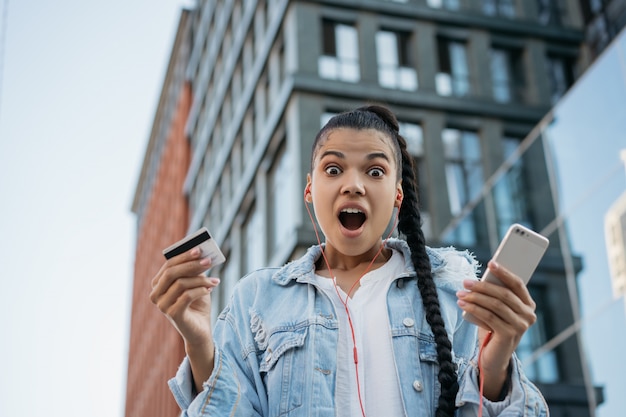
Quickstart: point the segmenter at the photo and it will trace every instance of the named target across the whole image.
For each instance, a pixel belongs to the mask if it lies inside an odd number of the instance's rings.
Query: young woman
[[[470,416],[477,415],[544,416],[549,414],[543,397],[524,375],[514,352],[524,332],[535,322],[535,305],[522,281],[491,261],[488,266],[507,287],[476,281],[477,262],[467,253],[450,248],[433,249],[426,246],[421,227],[414,168],[394,115],[382,106],[369,106],[335,116],[322,128],[315,140],[304,199],[312,208],[326,241],[310,248],[303,257],[282,267],[257,270],[240,280],[229,304],[217,319],[216,329],[211,329],[211,292],[220,279],[201,275],[211,264],[194,249],[167,261],[153,280],[151,299],[183,336],[187,355],[170,387],[185,416]],[[384,235],[391,221],[404,239],[390,238]],[[465,309],[481,323],[480,329],[461,318]]]

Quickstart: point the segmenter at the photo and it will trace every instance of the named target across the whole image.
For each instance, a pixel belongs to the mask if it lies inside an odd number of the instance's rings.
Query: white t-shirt
[[[404,415],[400,388],[394,360],[387,306],[387,293],[390,285],[396,276],[404,271],[404,260],[402,254],[394,250],[391,257],[383,266],[366,274],[362,277],[358,288],[352,298],[348,298],[344,291],[337,287],[342,299],[346,300],[354,329],[358,358],[358,373],[361,396],[367,417],[388,416],[400,416]],[[337,359],[336,416],[345,416],[362,417],[358,394],[353,351],[354,346],[345,306],[339,298],[332,279],[316,275],[318,285],[331,299],[337,312],[339,323],[339,338]]]

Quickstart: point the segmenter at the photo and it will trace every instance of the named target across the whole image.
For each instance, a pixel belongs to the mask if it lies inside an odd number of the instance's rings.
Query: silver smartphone
[[[219,247],[211,236],[207,228],[203,227],[192,234],[189,235],[163,250],[163,254],[167,260],[168,259],[183,253],[195,247],[199,247],[201,251],[201,258],[208,257],[211,259],[211,266],[215,266],[225,262],[225,258]]]
[[[522,279],[525,284],[527,284],[543,256],[548,246],[549,242],[547,238],[520,224],[512,224],[501,242],[493,256],[493,260]],[[501,281],[487,269],[486,270],[481,280],[503,286]],[[464,312],[462,317],[471,322],[475,322],[474,318],[468,313]]]

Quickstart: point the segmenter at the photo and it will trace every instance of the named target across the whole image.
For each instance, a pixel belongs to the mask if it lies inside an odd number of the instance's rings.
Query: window
[[[270,175],[271,186],[272,216],[272,246],[275,250],[280,249],[283,243],[290,238],[290,234],[294,230],[296,209],[293,204],[294,186],[294,177],[292,169],[292,159],[283,142],[280,150],[276,153],[276,157]]]
[[[319,75],[323,78],[351,82],[358,82],[360,79],[359,60],[357,32],[355,27],[347,24],[335,22],[328,20],[323,20],[323,54],[319,57],[318,64]]]
[[[460,1],[462,0],[427,0],[428,7],[429,6],[433,8],[442,8],[450,10],[459,10],[460,8]]]
[[[406,122],[399,122],[400,133],[405,139],[407,143],[407,149],[411,155],[412,155],[416,158],[421,159],[424,155],[424,143],[422,127],[418,124]]]
[[[493,48],[491,51],[491,64],[492,86],[493,96],[496,101],[505,103],[517,101],[521,100],[524,83],[521,58],[521,54],[518,50],[499,48]]]
[[[557,102],[573,84],[575,79],[573,58],[564,56],[552,55],[547,57],[547,66],[548,78],[550,82],[551,94],[551,104],[556,104]]]
[[[232,202],[233,193],[231,188],[232,184],[231,173],[231,163],[229,160],[224,167],[220,176],[220,181],[219,181],[221,192],[222,197],[223,195],[222,204],[222,212],[225,213],[229,212],[229,208]]]
[[[418,90],[417,75],[415,70],[412,66],[410,48],[410,33],[381,30],[376,35],[376,44],[378,67],[378,76],[379,84],[384,87],[412,91]]]
[[[482,9],[484,14],[491,16],[499,16],[512,18],[516,16],[515,9],[515,0],[482,0]]]
[[[247,221],[244,227],[245,233],[245,264],[244,273],[248,273],[256,269],[263,267],[264,261],[264,254],[263,250],[265,244],[261,214],[255,204],[253,205],[249,212]]]
[[[467,54],[465,44],[461,42],[444,38],[439,38],[438,43],[438,48],[439,70],[436,76],[436,87],[437,93],[443,96],[455,96],[459,97],[466,96],[469,92],[470,85],[469,80],[469,70],[467,62]]]
[[[320,123],[321,127],[324,127],[332,117],[333,117],[338,113],[328,112],[324,112],[320,117]]]
[[[210,219],[220,219],[222,216],[222,200],[220,190],[216,189],[211,196],[209,209],[210,215]]]
[[[217,309],[217,314],[226,307],[228,300],[230,300],[234,288],[240,278],[239,273],[236,262],[232,262],[228,257],[222,273],[222,282],[219,288],[221,291],[219,299],[221,304]]]
[[[524,158],[522,154],[513,164],[506,173],[498,181],[494,186],[493,190],[499,237],[502,238],[511,224],[516,223],[520,223],[532,228],[529,216],[527,201],[529,195],[525,175]],[[502,138],[503,154],[505,161],[512,157],[519,147],[521,141],[519,138],[507,137]]]
[[[484,182],[483,178],[480,141],[476,132],[447,128],[442,133],[442,138],[444,149],[446,179],[451,213],[454,216],[459,216],[466,205],[480,193]],[[459,244],[470,246],[476,244],[476,225],[474,219],[475,213],[471,213],[463,218],[456,229],[452,232],[452,236],[445,237]]]
[[[541,24],[546,25],[561,25],[561,16],[562,12],[559,9],[558,0],[538,0],[538,19]],[[583,1],[580,4],[587,3]]]
[[[232,172],[233,176],[232,187],[232,194],[235,195],[239,185],[241,178],[243,174],[242,161],[242,139],[241,128],[236,136],[232,149],[230,158],[232,163]]]
[[[418,192],[419,206],[422,219],[422,229],[426,239],[432,238],[432,229],[430,219],[428,198],[428,183],[424,179],[426,175],[423,175],[425,167],[423,162],[424,154],[424,144],[423,131],[421,125],[414,123],[399,121],[400,134],[404,137],[407,143],[407,150],[413,156],[418,182]]]
[[[516,351],[519,358],[523,363],[533,354],[535,350],[544,345],[547,341],[547,313],[543,307],[550,305],[547,300],[545,294],[546,290],[530,284],[528,288],[537,306],[535,313],[537,317],[535,324],[528,329],[524,334],[520,342]],[[556,354],[555,350],[550,350],[539,357],[534,361],[523,368],[529,379],[535,382],[544,383],[556,383],[559,379],[559,373]]]

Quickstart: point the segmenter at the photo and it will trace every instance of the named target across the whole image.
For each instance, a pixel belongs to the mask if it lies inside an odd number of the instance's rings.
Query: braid
[[[439,366],[438,379],[441,385],[441,391],[436,412],[436,417],[450,417],[454,415],[455,409],[455,400],[459,387],[457,377],[456,368],[452,360],[452,346],[447,334],[442,316],[437,292],[431,271],[431,265],[426,250],[425,238],[421,226],[421,217],[418,205],[417,180],[412,158],[407,149],[406,141],[399,133],[398,125],[393,114],[384,108],[376,107],[370,107],[366,109],[372,111],[382,118],[393,131],[394,135],[397,139],[401,155],[401,176],[404,195],[399,216],[398,229],[405,237],[411,252],[411,260],[416,270],[417,276],[417,284],[421,295],[426,317],[435,338],[437,355]]]
[[[455,366],[452,360],[452,346],[447,334],[442,316],[437,292],[431,271],[430,261],[426,251],[425,239],[421,226],[421,217],[418,207],[418,198],[416,184],[416,178],[412,160],[406,149],[406,144],[403,138],[399,137],[402,155],[402,172],[404,196],[399,216],[398,230],[405,236],[411,252],[411,259],[417,274],[417,283],[422,299],[427,321],[431,327],[435,339],[439,368],[438,379],[441,385],[441,392],[435,417],[453,416],[455,409],[455,399],[459,388]]]

